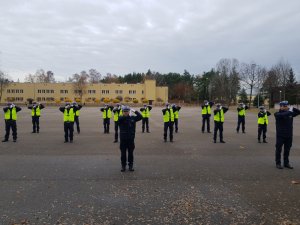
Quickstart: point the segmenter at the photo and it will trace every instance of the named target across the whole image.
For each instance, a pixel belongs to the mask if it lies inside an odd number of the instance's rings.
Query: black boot
[[[268,143],[264,138],[263,143]]]
[[[278,169],[282,169],[284,168],[280,165],[282,164],[276,164],[276,168]]]
[[[4,139],[4,140],[1,141],[3,142],[8,142],[8,139]]]
[[[124,166],[122,166],[121,171],[121,172],[125,172],[126,171],[126,167]]]
[[[133,172],[134,170],[132,165],[130,166],[129,167],[129,171]]]
[[[285,164],[284,167],[289,169],[293,169],[293,167],[289,164]]]

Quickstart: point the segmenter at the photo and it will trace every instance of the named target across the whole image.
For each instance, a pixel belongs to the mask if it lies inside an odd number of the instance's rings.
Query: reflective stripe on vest
[[[204,108],[202,110],[202,115],[211,114],[211,108],[209,104],[208,106],[204,106]]]
[[[31,115],[34,116],[40,116],[41,115],[41,111],[39,106],[34,109],[33,107],[32,110]]]
[[[246,115],[246,111],[247,110],[243,109],[239,111],[238,114],[240,116],[245,116]]]
[[[75,113],[74,112],[73,108],[70,108],[69,111],[69,113],[67,109],[65,109],[64,114],[64,122],[74,122]]]
[[[119,117],[123,115],[122,110],[118,111],[120,112],[116,111],[114,114],[114,120],[115,122],[119,120]]]
[[[15,106],[14,108],[10,109],[8,109],[5,113],[5,120],[12,120],[10,119],[14,120],[17,120],[17,114]],[[11,115],[11,111],[12,109],[12,113]]]
[[[163,121],[166,122],[171,122],[169,121],[174,122],[174,116],[173,109],[170,109],[170,114],[168,110],[166,110],[164,115],[163,116]]]
[[[258,117],[258,124],[260,124],[264,125],[264,124],[268,125],[268,117],[266,113],[264,116],[265,117]]]
[[[224,112],[222,108],[215,116],[214,114],[214,121],[219,122],[224,122]]]
[[[175,119],[179,119],[179,112],[177,111],[174,112],[174,117]]]
[[[105,108],[102,116],[103,116],[103,119],[110,118],[112,117],[111,110],[110,108],[106,109],[105,111]]]
[[[142,117],[145,118],[150,118],[150,112],[148,106],[145,111],[144,109],[142,112]]]

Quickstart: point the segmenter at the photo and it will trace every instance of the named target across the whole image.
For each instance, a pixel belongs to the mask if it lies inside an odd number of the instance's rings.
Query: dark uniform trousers
[[[40,127],[39,126],[39,116],[32,116],[33,131],[33,132],[37,132],[35,131],[39,132]]]
[[[262,139],[261,138],[262,133],[263,135],[263,140],[267,139],[266,138],[267,126],[266,124],[259,124],[258,127],[258,140]]]
[[[103,118],[104,132],[105,133],[109,133],[110,118],[105,118],[104,120]]]
[[[238,116],[238,120],[237,129],[236,129],[238,133],[240,129],[240,125],[242,125],[242,132],[245,132],[245,116]]]
[[[177,134],[178,130],[178,119],[176,118],[174,118],[175,131]]]
[[[14,120],[5,120],[5,130],[6,128],[5,140],[8,140],[9,138],[10,133],[10,129],[12,129],[12,132],[13,140],[17,140],[17,128],[16,121]]]
[[[142,132],[146,131],[145,130],[145,125],[146,127],[147,133],[149,130],[149,118],[143,118],[142,121]]]
[[[64,127],[65,137],[65,141],[68,141],[69,138],[71,142],[72,140],[73,142],[73,136],[74,126],[74,122],[64,122]]]
[[[284,159],[284,165],[288,165],[289,163],[289,156],[290,150],[292,146],[293,137],[289,137],[277,136],[276,141],[276,156],[275,158],[276,164],[281,164],[281,155],[283,144],[284,146],[284,155],[283,153]]]
[[[119,122],[117,121],[114,122],[115,136],[115,141],[118,141],[118,136]]]
[[[202,132],[206,131],[205,130],[205,122],[207,125],[207,132],[210,132],[210,116],[208,115],[203,115],[202,118]]]
[[[76,126],[78,134],[79,132],[80,134],[80,129],[79,120],[79,116],[75,116],[74,119]]]
[[[174,140],[173,139],[173,128],[174,122],[164,122],[164,140],[167,140],[167,133],[169,128],[169,133],[170,141]]]
[[[121,157],[121,161],[122,167],[124,167],[126,166],[127,158],[127,150],[128,152],[128,163],[129,167],[132,166],[133,166],[134,156],[133,157],[133,152],[135,148],[135,146],[134,139],[121,139],[120,142]]]
[[[215,120],[214,134],[214,138],[215,142],[217,139],[217,132],[219,131],[220,142],[221,141],[223,141],[223,122],[216,122]]]

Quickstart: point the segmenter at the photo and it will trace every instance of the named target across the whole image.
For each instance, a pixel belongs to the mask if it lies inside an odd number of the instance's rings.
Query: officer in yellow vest
[[[76,126],[78,135],[80,133],[80,129],[79,122],[80,111],[82,107],[83,106],[77,103],[78,102],[73,102],[72,105],[75,109],[76,107],[75,119],[75,121],[74,119]]]
[[[263,133],[263,143],[267,143],[266,139],[266,135],[268,122],[268,116],[272,115],[271,114],[270,112],[266,110],[264,106],[260,106],[259,108],[260,110],[258,114],[258,143],[261,143],[261,136]]]
[[[239,103],[239,107],[237,108],[238,116],[238,121],[236,130],[238,134],[239,133],[240,127],[241,123],[242,125],[242,132],[245,133],[245,120],[246,110],[248,110],[248,106],[247,106],[243,103]]]
[[[121,104],[117,103],[115,107],[113,108],[114,120],[115,136],[114,144],[115,143],[119,142],[118,141],[118,137],[119,121],[119,117],[123,115],[122,108]]]
[[[164,142],[167,142],[167,134],[169,128],[169,134],[170,142],[173,142],[173,133],[174,117],[174,113],[172,108],[169,103],[166,103],[166,108],[164,109],[162,109],[164,125]]]
[[[149,129],[149,125],[150,111],[152,110],[152,106],[149,106],[145,104],[144,103],[143,108],[140,108],[141,113],[143,118],[142,121],[142,131],[144,134],[145,128],[146,125],[146,129],[147,133],[150,133]]]
[[[202,107],[202,133],[206,132],[205,131],[205,122],[207,125],[207,132],[210,133],[211,133],[210,130],[210,121],[211,113],[211,109],[214,104],[213,102],[210,102],[206,100],[204,100],[204,102],[201,107]]]
[[[214,132],[214,143],[216,143],[217,137],[217,133],[219,130],[220,142],[221,143],[225,143],[225,141],[223,139],[223,128],[224,118],[225,120],[224,115],[228,110],[228,108],[226,107],[222,107],[222,106],[219,102],[216,106],[216,109],[214,111],[214,125],[215,123]]]
[[[113,107],[108,105],[109,104],[105,104],[105,106],[99,110],[102,112],[103,121],[104,129],[104,133],[109,133],[110,119],[112,117],[112,113]]]
[[[31,110],[31,114],[32,118],[33,129],[32,133],[39,133],[40,128],[39,123],[39,119],[41,114],[41,110],[46,107],[43,106],[45,105],[35,102],[31,102],[33,103],[29,105],[28,108],[29,109]]]
[[[59,109],[64,115],[63,120],[64,118],[64,128],[65,136],[64,134],[65,139],[65,143],[69,142],[69,140],[71,144],[73,141],[74,122],[75,118],[76,108],[71,105],[70,103],[66,103],[64,107],[60,107]]]
[[[3,108],[5,120],[5,127],[6,133],[3,141],[1,142],[7,142],[9,139],[10,129],[12,130],[13,142],[16,142],[17,138],[17,123],[16,125],[17,117],[17,113],[22,110],[20,107],[16,106],[12,103],[8,103],[7,105],[8,106]]]
[[[172,107],[174,115],[174,121],[175,129],[175,133],[178,133],[178,124],[179,116],[179,112],[181,108],[181,107],[175,104],[172,104]]]

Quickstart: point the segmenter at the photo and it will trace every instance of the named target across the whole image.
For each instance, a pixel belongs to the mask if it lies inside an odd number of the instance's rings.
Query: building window
[[[51,93],[54,93],[54,90],[51,90]]]
[[[136,90],[129,90],[129,94],[136,94]]]
[[[41,90],[38,90],[38,93],[41,93]]]
[[[19,91],[20,90],[16,89],[16,93],[19,93]]]
[[[64,98],[62,97],[61,96],[60,101],[64,101]]]
[[[10,93],[10,89],[7,89],[7,93]]]
[[[46,93],[50,93],[50,90],[46,90]]]
[[[64,90],[60,90],[61,95],[63,92],[64,94]]]
[[[21,88],[20,93],[23,93],[23,89],[22,90]]]
[[[88,93],[91,94],[95,94],[96,92],[96,90],[88,90]]]
[[[41,101],[41,97],[37,97],[37,101]]]
[[[106,90],[106,94],[109,94],[109,90]]]
[[[142,94],[144,94],[144,90],[142,90]]]
[[[105,94],[105,90],[102,90],[102,94]]]
[[[42,93],[45,93],[45,90],[42,90]]]
[[[12,88],[11,93],[15,93],[15,90],[13,89]]]

